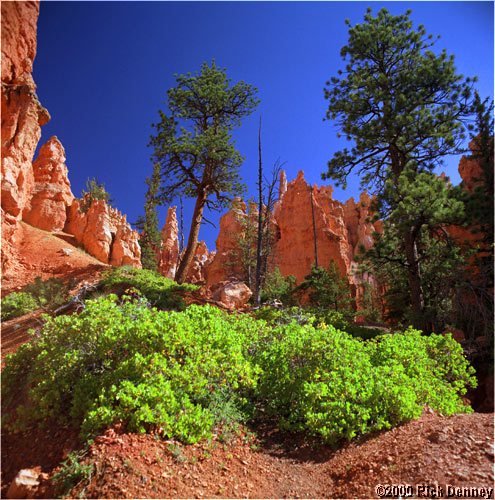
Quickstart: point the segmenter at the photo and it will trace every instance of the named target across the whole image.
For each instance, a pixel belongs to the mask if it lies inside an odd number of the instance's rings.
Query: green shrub
[[[183,312],[161,311],[150,307],[141,299],[111,295],[87,302],[80,315],[48,317],[39,335],[8,358],[2,376],[2,397],[8,405],[21,390],[27,393],[26,405],[19,407],[8,425],[33,423],[50,419],[79,426],[83,436],[88,437],[119,421],[131,431],[155,431],[165,437],[192,443],[209,436],[216,426],[225,440],[240,422],[262,413],[277,418],[282,427],[310,432],[333,444],[376,430],[385,429],[419,416],[426,405],[446,415],[470,410],[461,400],[468,386],[475,386],[474,372],[464,357],[461,346],[448,335],[423,336],[414,330],[379,336],[367,341],[354,337],[310,315],[288,323],[271,326],[246,314],[228,314],[211,306],[191,306]]]
[[[113,268],[104,274],[100,283],[105,293],[116,293],[120,296],[129,289],[135,289],[145,297],[151,305],[161,309],[170,309],[181,310],[185,308],[185,304],[181,295],[187,291],[193,291],[197,289],[197,285],[185,284],[178,284],[172,280],[165,277],[154,271],[146,269],[138,269],[128,266]]]
[[[36,277],[34,282],[24,287],[21,292],[14,292],[2,299],[2,307],[1,320],[5,320],[20,316],[34,310],[41,308],[47,310],[53,309],[59,306],[68,300],[68,292],[69,286],[65,284],[62,280],[55,278],[44,280],[40,277]]]
[[[96,200],[102,200],[108,203],[112,202],[110,195],[106,190],[104,183],[99,183],[96,178],[88,178],[86,182],[86,188],[82,190],[81,199],[80,210],[85,213],[88,211],[92,204]]]
[[[69,296],[68,290],[69,292],[70,285],[64,283],[60,278],[51,278],[44,280],[40,277],[36,277],[34,282],[24,287],[23,291],[30,294],[34,298],[37,303],[38,307],[48,310],[53,309],[61,305],[67,301]]]
[[[21,387],[28,387],[29,404],[18,408],[16,421],[25,423],[52,419],[81,426],[83,436],[89,436],[118,421],[124,421],[130,431],[158,430],[162,435],[190,442],[209,436],[220,412],[215,407],[213,392],[221,391],[228,396],[229,405],[241,409],[256,385],[260,370],[250,362],[248,352],[259,336],[260,323],[247,316],[229,315],[213,307],[192,306],[182,313],[157,311],[125,297],[121,303],[114,294],[97,300],[89,300],[80,315],[48,317],[38,339],[24,346],[8,360],[2,379],[2,393],[7,400],[11,399]]]
[[[38,303],[32,295],[26,292],[13,292],[2,299],[1,304],[1,320],[3,321],[18,317],[23,315],[38,308]]]
[[[290,275],[285,277],[281,274],[279,268],[275,268],[275,270],[266,276],[262,291],[261,298],[262,302],[278,300],[284,304],[290,304],[293,302],[292,295],[295,285],[296,280],[294,276]]]
[[[408,382],[416,394],[420,404],[426,405],[446,415],[465,411],[466,407],[461,398],[467,392],[466,387],[476,387],[477,383],[473,369],[465,357],[462,346],[449,335],[433,334],[426,336],[410,327],[406,332],[382,336],[367,343],[368,352],[374,365],[392,371],[402,371],[408,377]]]
[[[279,418],[281,425],[291,429],[306,430],[323,438],[326,442],[333,443],[375,430],[385,429],[420,416],[425,405],[446,414],[470,410],[460,398],[466,391],[466,386],[476,384],[472,370],[463,356],[461,347],[449,337],[437,336],[423,337],[419,332],[411,330],[393,335],[386,335],[367,342],[353,337],[330,326],[317,329],[309,325],[302,326],[293,323],[275,329],[272,342],[257,355],[264,374],[259,385],[259,394],[268,412]]]

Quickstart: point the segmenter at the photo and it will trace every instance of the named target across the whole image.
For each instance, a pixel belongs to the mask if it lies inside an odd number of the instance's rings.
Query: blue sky
[[[237,147],[245,158],[241,173],[250,195],[254,195],[257,163],[257,127],[261,114],[264,165],[268,168],[279,158],[283,161],[290,181],[301,168],[311,183],[322,184],[321,175],[333,153],[345,146],[332,123],[323,120],[327,106],[322,94],[325,82],[343,66],[339,51],[347,40],[346,17],[354,24],[361,22],[368,5],[376,12],[384,6],[397,15],[411,8],[414,24],[424,24],[428,33],[441,36],[435,50],[445,49],[455,55],[457,71],[467,76],[478,76],[477,88],[482,96],[493,96],[494,78],[493,2],[50,2],[42,1],[38,26],[38,50],[33,71],[40,100],[53,116],[51,122],[43,128],[42,142],[56,134],[65,147],[73,192],[79,196],[87,177],[96,177],[105,184],[116,206],[133,222],[143,211],[145,187],[144,180],[151,172],[149,140],[152,123],[158,121],[158,109],[165,109],[166,90],[175,84],[174,73],[196,72],[204,61],[216,60],[233,81],[243,80],[258,87],[261,104],[234,134]],[[334,197],[342,201],[359,195],[359,180],[352,178],[346,191],[335,189]],[[213,249],[218,230],[204,224],[199,235]],[[459,180],[457,169],[459,158],[448,158],[444,170],[456,184]],[[185,226],[189,223],[193,201],[185,200]],[[160,208],[160,225],[164,223],[166,208]],[[211,217],[217,223],[219,215]]]

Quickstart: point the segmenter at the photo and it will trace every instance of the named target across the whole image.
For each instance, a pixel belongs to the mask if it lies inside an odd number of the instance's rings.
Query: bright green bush
[[[35,298],[31,294],[24,292],[14,292],[1,299],[1,320],[3,321],[18,317],[23,315],[38,308],[38,304]]]
[[[294,322],[300,325],[304,325],[308,324],[316,327],[320,325],[333,326],[338,329],[347,330],[350,324],[346,319],[345,315],[341,312],[330,309],[318,308],[305,308],[296,306],[281,308],[277,308],[265,306],[253,312],[256,318],[265,320],[269,325],[273,326],[286,325]]]
[[[372,341],[362,341],[332,327],[315,328],[309,325],[302,326],[293,323],[276,328],[273,334],[274,340],[257,355],[264,374],[259,385],[259,394],[268,412],[280,419],[282,425],[292,429],[307,430],[322,437],[326,442],[333,443],[375,430],[385,429],[420,416],[425,405],[446,414],[470,410],[463,403],[461,397],[466,392],[466,385],[475,385],[474,373],[463,356],[461,347],[449,337],[435,336],[426,337],[413,330],[393,335],[385,335]]]
[[[449,336],[424,336],[412,329],[391,335],[384,335],[365,341],[311,318],[304,325],[294,321],[274,326],[245,314],[229,314],[211,306],[191,306],[183,312],[161,311],[150,307],[141,299],[111,295],[87,302],[80,315],[49,317],[39,335],[8,358],[2,377],[2,395],[7,406],[21,390],[27,393],[27,405],[17,408],[17,416],[10,422],[29,423],[51,419],[80,426],[83,436],[92,435],[120,420],[132,431],[154,430],[167,437],[193,443],[211,435],[213,428],[233,429],[239,421],[266,414],[278,419],[282,427],[310,432],[331,443],[393,426],[419,416],[426,405],[446,415],[471,410],[461,401],[468,385],[475,386],[473,371],[464,357],[461,346]]]
[[[433,334],[425,336],[410,327],[406,332],[383,336],[366,344],[372,363],[381,369],[396,373],[401,372],[407,377],[407,384],[415,393],[419,404],[426,405],[446,415],[466,411],[466,407],[460,397],[467,393],[466,386],[476,387],[475,371],[464,356],[462,346],[449,335],[443,335]]]
[[[25,286],[21,292],[14,292],[2,299],[2,308],[1,319],[5,320],[20,316],[34,310],[41,308],[47,310],[53,309],[59,306],[68,300],[68,295],[69,285],[57,278],[51,278],[44,280],[40,277],[36,277],[33,282]]]
[[[158,311],[126,297],[121,303],[114,294],[97,300],[89,300],[81,315],[48,317],[38,339],[23,346],[8,361],[2,377],[3,396],[9,401],[22,386],[28,388],[29,404],[18,409],[18,421],[28,423],[49,418],[81,426],[83,435],[90,435],[117,421],[124,421],[132,432],[156,429],[165,436],[178,438],[186,442],[193,442],[210,435],[218,411],[215,390],[228,394],[229,402],[242,408],[257,383],[260,370],[249,360],[248,351],[258,338],[260,323],[247,316],[229,315],[213,307],[192,306],[182,313]]]
[[[101,282],[104,292],[109,293],[116,293],[120,296],[129,289],[133,288],[137,290],[148,300],[151,305],[161,309],[168,309],[181,310],[185,308],[185,304],[181,295],[183,292],[196,290],[197,286],[189,284],[178,284],[172,280],[161,275],[154,271],[146,269],[138,269],[128,266],[113,268],[104,274]]]

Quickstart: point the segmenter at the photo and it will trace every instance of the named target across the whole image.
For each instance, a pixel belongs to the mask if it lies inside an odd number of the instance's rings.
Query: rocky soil
[[[493,414],[458,415],[447,418],[426,411],[421,419],[334,450],[299,435],[285,434],[270,425],[255,429],[257,434],[243,433],[227,444],[219,441],[191,446],[182,446],[177,442],[160,440],[150,435],[127,434],[111,428],[91,446],[85,462],[95,464],[91,481],[79,484],[71,493],[71,497],[104,498],[209,498],[361,498],[398,497],[399,490],[387,485],[406,488],[405,492],[415,497],[432,497],[443,490],[445,496],[455,488],[478,488],[478,493],[488,494],[493,486]],[[55,493],[49,479],[56,465],[78,442],[74,433],[67,429],[50,428],[18,435],[4,435],[2,439],[3,495],[18,469],[39,466],[35,471],[43,472],[36,497],[51,497]]]

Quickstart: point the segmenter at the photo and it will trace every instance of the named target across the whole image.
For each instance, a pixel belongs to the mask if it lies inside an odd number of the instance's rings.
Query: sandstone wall
[[[1,36],[2,46],[2,77],[1,118],[2,160],[1,205],[6,212],[17,218],[21,217],[22,211],[28,202],[34,187],[34,180],[32,162],[36,147],[41,136],[41,126],[49,121],[50,117],[37,98],[35,84],[32,77],[33,62],[36,52],[36,26],[40,5],[36,2],[1,2],[2,22]]]
[[[96,203],[85,213],[81,212],[79,200],[74,200],[69,180],[64,147],[56,137],[52,137],[40,149],[38,157],[33,163],[34,154],[41,136],[41,126],[50,120],[49,112],[41,105],[36,94],[36,86],[32,77],[33,63],[36,52],[37,20],[39,13],[39,2],[1,2],[2,80],[1,115],[2,163],[1,201],[2,217],[2,273],[6,279],[30,264],[23,261],[20,251],[27,232],[22,230],[18,221],[22,220],[37,228],[57,233],[64,229],[74,236],[77,243],[102,262],[114,265],[127,264],[140,267],[140,250],[137,233],[133,231],[123,215],[103,202]]]
[[[278,267],[283,275],[293,275],[299,283],[307,276],[315,262],[315,233],[318,265],[328,268],[331,262],[335,263],[342,276],[346,276],[353,287],[360,284],[363,277],[356,275],[357,264],[352,261],[362,245],[367,249],[373,244],[372,234],[381,226],[369,222],[371,200],[366,193],[362,194],[359,201],[355,202],[352,198],[344,204],[333,199],[331,186],[311,186],[306,182],[303,171],[299,173],[296,179],[288,183],[284,172],[282,172],[280,182],[280,198],[276,203],[272,225],[276,239],[271,260],[271,267]],[[239,255],[238,237],[243,230],[242,220],[246,217],[246,206],[240,200],[236,200],[234,207],[221,218],[219,235],[217,241],[217,252],[206,270],[207,285],[211,286],[218,282],[240,277],[242,273],[239,262],[233,261],[232,255]]]

